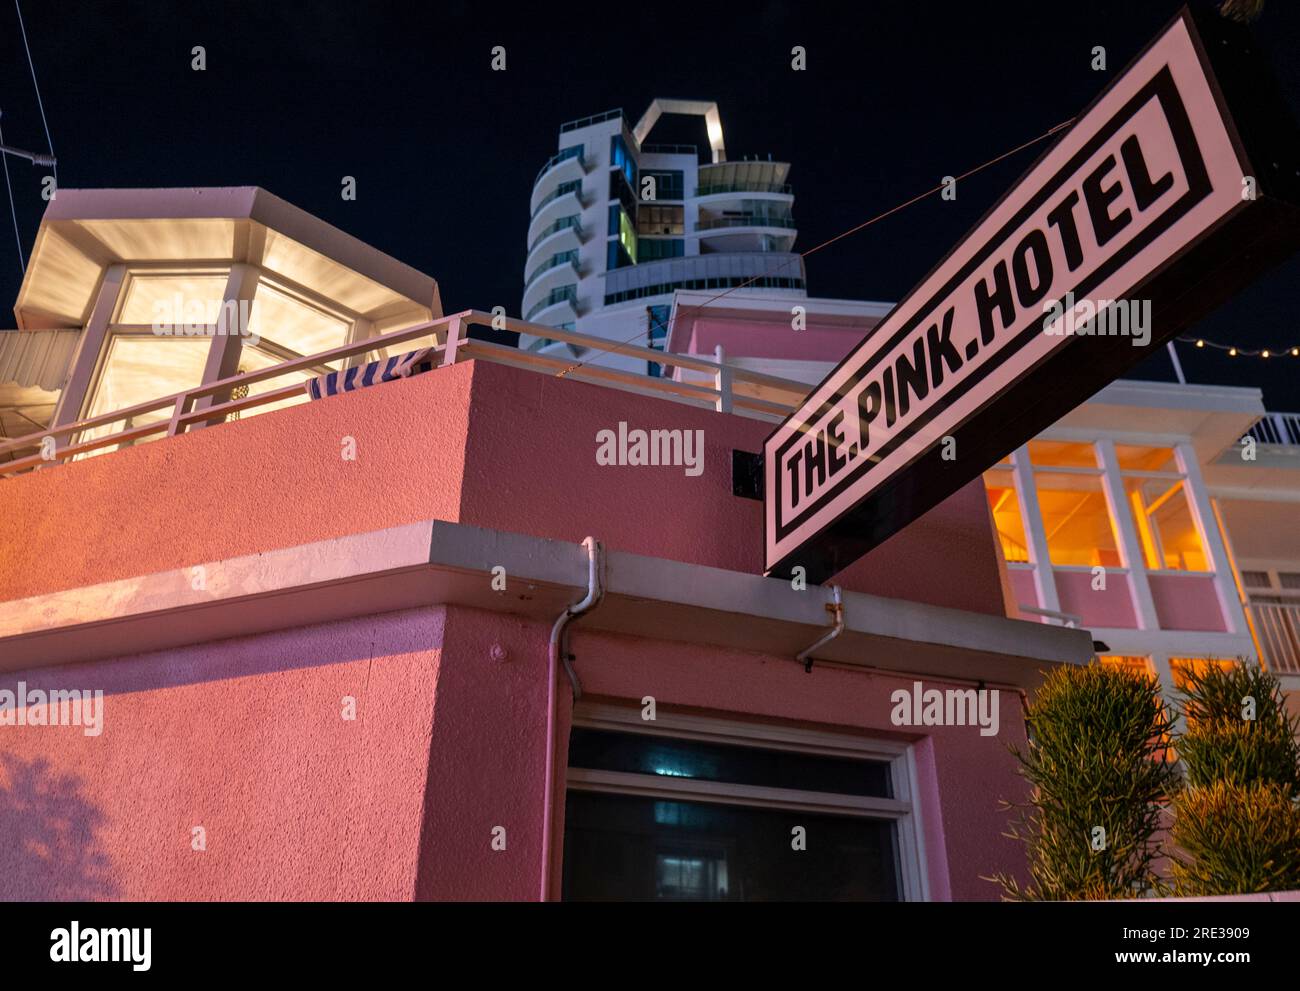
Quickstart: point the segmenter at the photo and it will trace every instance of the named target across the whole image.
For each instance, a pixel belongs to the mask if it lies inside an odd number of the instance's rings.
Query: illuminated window
[[[1199,529],[1193,516],[1183,480],[1179,479],[1126,476],[1124,480],[1125,493],[1143,551],[1145,564],[1148,569],[1159,569],[1206,572],[1210,569]]]
[[[1051,563],[1055,565],[1098,567],[1120,567],[1122,563],[1100,474],[1035,471],[1035,486]]]
[[[1128,671],[1132,673],[1154,678],[1154,674],[1150,666],[1148,658],[1144,656],[1118,655],[1099,655],[1099,660],[1103,667]]]
[[[1012,472],[1008,470],[993,469],[985,474],[986,490],[992,514],[1005,559],[1009,562],[1028,563],[1030,559],[1023,518]]]
[[[1121,470],[1132,470],[1178,472],[1179,468],[1172,449],[1160,447],[1149,447],[1125,445],[1116,445],[1116,455]]]
[[[1090,443],[1034,440],[1027,444],[1031,464],[1035,466],[1054,467],[1082,467],[1095,469],[1099,467],[1094,446]]]
[[[1176,689],[1182,690],[1186,684],[1188,674],[1193,672],[1201,674],[1215,665],[1224,671],[1230,671],[1237,666],[1237,661],[1229,659],[1197,658],[1170,658],[1171,671]]]
[[[114,334],[108,340],[102,369],[84,415],[87,419],[175,393],[201,384],[211,342],[209,337],[182,337]],[[82,432],[77,436],[79,443],[135,426],[170,419],[173,409],[166,408]],[[101,448],[86,455],[101,453],[113,448]],[[140,440],[157,439],[160,434]]]
[[[216,323],[228,280],[228,272],[197,274],[133,274],[129,276],[115,324],[140,326],[211,325]]]
[[[258,285],[249,314],[249,333],[302,356],[311,355],[346,344],[350,324],[346,319],[294,298],[287,293],[264,282]]]

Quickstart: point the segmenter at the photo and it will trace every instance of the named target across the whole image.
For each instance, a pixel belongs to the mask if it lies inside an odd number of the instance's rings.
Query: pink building
[[[0,724],[0,897],[10,899],[996,899],[999,890],[979,876],[1024,869],[998,801],[1024,797],[1007,743],[1023,743],[1022,699],[1053,665],[1087,663],[1092,640],[1084,630],[1007,618],[1015,599],[982,481],[975,481],[822,588],[761,577],[762,509],[737,469],[802,393],[802,384],[749,367],[678,356],[688,381],[648,378],[546,358],[465,338],[484,313],[442,314],[435,282],[259,190],[62,191],[44,220],[16,309],[20,329],[0,334],[0,396],[9,395],[5,430],[27,437],[0,443],[0,690],[13,693]],[[369,364],[427,345],[430,370],[310,400],[306,385],[325,376],[375,378]],[[199,306],[201,334],[183,334],[158,316],[176,299]],[[847,317],[826,331],[857,340],[864,328]]]

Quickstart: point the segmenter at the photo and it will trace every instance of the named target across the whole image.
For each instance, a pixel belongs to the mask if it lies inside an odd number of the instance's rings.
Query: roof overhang
[[[247,262],[330,299],[368,321],[442,314],[437,281],[258,187],[164,189],[60,189],[45,211],[14,309],[19,328],[79,328],[86,324],[103,272],[112,264],[214,265]]]

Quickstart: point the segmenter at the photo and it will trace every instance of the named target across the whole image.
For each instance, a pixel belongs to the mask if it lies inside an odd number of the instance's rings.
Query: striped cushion
[[[315,400],[355,390],[378,383],[408,377],[431,369],[434,349],[424,348],[419,350],[369,363],[362,367],[355,367],[329,373],[308,381],[305,386],[311,399]]]

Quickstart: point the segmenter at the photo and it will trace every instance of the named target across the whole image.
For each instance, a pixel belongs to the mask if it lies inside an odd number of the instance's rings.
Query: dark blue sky
[[[24,12],[64,187],[259,185],[438,278],[447,308],[519,306],[531,180],[555,149],[558,123],[621,105],[634,122],[654,95],[718,100],[730,158],[761,153],[791,162],[802,251],[1075,115],[1179,7],[1175,2],[813,3],[537,5],[537,17],[521,21],[511,4],[351,2],[24,2]],[[931,198],[808,259],[809,291],[816,296],[898,300],[1029,164],[1041,145],[962,183],[956,203]],[[1292,259],[1211,315],[1194,333],[1249,347],[1300,345],[1300,259]],[[0,106],[7,143],[44,151],[45,140],[12,5],[0,1]],[[1260,386],[1273,409],[1300,410],[1300,359],[1247,360],[1182,350],[1190,380]],[[1300,107],[1300,13],[1293,2],[1271,0],[1255,28],[1294,110]],[[10,159],[24,253],[29,252],[41,212],[40,169]],[[0,211],[0,325],[9,324],[20,273],[5,201]],[[701,122],[667,119],[653,140],[704,142]],[[1170,378],[1168,361],[1159,356],[1138,370],[1139,377]],[[1088,65],[1095,44],[1107,48],[1110,73],[1097,73]],[[344,174],[358,178],[358,199],[347,203],[338,195]],[[490,49],[507,46],[508,71],[490,71]],[[808,49],[808,71],[789,70],[793,45]],[[190,50],[205,45],[208,69],[192,72]]]

